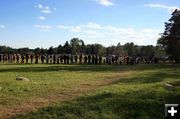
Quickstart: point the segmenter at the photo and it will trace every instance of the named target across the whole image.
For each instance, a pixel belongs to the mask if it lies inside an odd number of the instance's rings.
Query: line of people
[[[44,54],[46,55],[42,54],[43,55],[35,54],[37,55],[31,54],[32,55],[26,54],[27,55],[21,54],[23,55],[17,54],[0,54],[0,62],[18,63],[28,63],[26,64],[30,63],[33,64],[33,63],[37,64],[40,63],[45,64],[43,63],[50,64],[48,63],[53,64],[75,64],[73,63],[78,64],[78,63],[81,64],[101,64],[103,59],[101,55],[78,55],[80,56],[76,55],[63,54],[59,55],[61,54]]]
[[[79,55],[61,54],[25,54],[19,55],[21,54],[0,54],[0,62],[18,63],[24,63],[28,64],[29,63],[33,64],[33,63],[37,64],[40,63],[45,64],[43,63],[50,64],[110,64],[108,65],[115,64],[128,64],[126,65],[133,64],[142,64],[157,63],[159,59],[155,58],[152,59],[140,57],[127,57],[129,56],[123,57],[121,56],[119,57],[115,55],[110,55],[106,57],[102,57],[101,55],[82,55],[82,54],[78,56]]]

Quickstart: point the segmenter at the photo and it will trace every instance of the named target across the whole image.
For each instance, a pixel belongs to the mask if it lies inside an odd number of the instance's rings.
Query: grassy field
[[[131,66],[121,65],[113,66],[107,65],[49,65],[43,64],[34,65],[0,64],[0,119],[12,118],[13,119],[60,119],[58,118],[67,119],[80,119],[78,118],[87,119],[127,119],[131,118],[144,119],[157,119],[164,118],[164,103],[180,103],[180,65],[164,65],[160,64],[156,65],[135,65]],[[18,76],[22,76],[30,79],[30,81],[17,81],[14,79]],[[173,88],[169,88],[164,85],[167,83],[173,84]]]

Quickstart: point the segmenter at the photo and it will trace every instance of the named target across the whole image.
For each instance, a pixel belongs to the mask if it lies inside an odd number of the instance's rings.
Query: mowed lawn
[[[93,65],[54,65],[40,64],[34,65],[10,64],[4,64],[0,63],[0,119],[12,118],[13,119],[80,119],[127,119],[131,118],[144,119],[157,119],[164,118],[164,104],[169,103],[180,103],[180,65],[169,64],[135,65]],[[19,81],[15,80],[17,76],[27,77],[31,81]],[[166,83],[173,85],[173,87],[167,87]]]

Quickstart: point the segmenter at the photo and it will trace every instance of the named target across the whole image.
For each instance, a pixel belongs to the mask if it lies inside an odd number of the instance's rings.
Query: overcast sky
[[[163,32],[164,28],[164,24],[171,16],[173,10],[180,7],[180,0],[0,0],[0,45],[5,45],[10,46],[15,48],[26,47],[32,48],[39,47],[48,48],[51,46],[57,47],[60,44],[64,45],[65,41],[69,41],[72,37],[77,37],[83,40],[86,44],[99,43],[105,46],[116,45],[120,42],[122,44],[129,42],[133,42],[139,45],[156,45],[157,39],[159,37],[159,33]]]

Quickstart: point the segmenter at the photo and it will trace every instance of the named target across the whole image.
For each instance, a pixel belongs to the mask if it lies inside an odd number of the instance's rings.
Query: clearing
[[[164,103],[180,103],[180,65],[164,65],[160,64],[156,65],[135,65],[131,66],[121,65],[67,65],[34,64],[32,65],[20,64],[0,64],[0,119],[12,118],[23,119],[37,119],[41,118],[46,119],[52,118],[53,119],[63,118],[72,119],[85,118],[90,119],[109,118],[111,119],[120,118],[124,119],[129,118],[153,118],[158,119],[164,117]],[[30,79],[30,81],[19,81],[15,80],[18,75]],[[167,87],[166,84],[170,84],[174,87],[172,88]]]

